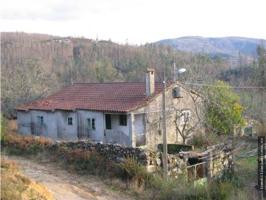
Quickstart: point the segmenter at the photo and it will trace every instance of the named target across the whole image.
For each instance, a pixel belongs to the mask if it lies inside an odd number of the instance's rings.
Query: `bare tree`
[[[189,93],[190,96],[193,102],[193,106],[194,108],[193,110],[189,110],[179,109],[175,107],[174,108],[175,116],[174,120],[176,131],[177,137],[178,135],[179,134],[182,138],[182,142],[183,144],[187,144],[188,139],[190,139],[195,131],[198,129],[203,122],[203,118],[201,114],[200,108],[200,96]]]

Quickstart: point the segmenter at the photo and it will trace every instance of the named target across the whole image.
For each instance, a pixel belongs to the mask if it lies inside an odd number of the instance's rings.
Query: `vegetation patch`
[[[245,123],[243,116],[244,107],[240,103],[240,98],[233,90],[230,85],[225,83],[226,82],[218,81],[214,85],[214,87],[210,87],[205,89],[206,96],[209,97],[205,101],[206,113],[205,115],[208,126],[207,128],[211,130],[210,132],[215,133],[219,135],[223,134],[227,135],[232,134],[236,126],[243,126]]]
[[[11,133],[7,133],[9,134],[3,134],[2,137],[1,142],[1,146],[8,151],[9,151],[9,153],[21,155],[21,154],[30,155],[37,154],[42,152],[47,149],[52,145],[52,141],[46,138],[42,137],[24,136],[17,134]]]
[[[53,143],[45,138],[19,135],[13,134],[5,134],[1,143],[7,153],[13,153],[25,156],[28,155],[36,156],[38,154],[45,155],[49,155],[49,159],[62,162],[64,167],[68,169],[74,169],[75,172],[82,174],[89,174],[96,175],[105,179],[119,179],[125,184],[126,188],[134,191],[143,199],[188,199],[204,199],[208,200],[217,199],[221,200],[232,199],[248,199],[248,194],[244,189],[246,185],[242,184],[245,181],[240,177],[247,172],[253,173],[256,162],[253,158],[241,161],[239,164],[246,167],[238,168],[242,170],[235,171],[235,174],[226,174],[218,179],[210,181],[204,185],[196,185],[192,182],[188,181],[185,176],[179,176],[177,179],[169,177],[166,181],[163,177],[161,172],[151,173],[147,173],[145,166],[141,164],[133,157],[124,158],[118,162],[109,159],[107,154],[101,154],[94,149],[86,149],[83,143],[76,146],[71,145],[67,143]],[[23,191],[26,189],[18,185],[17,191]]]
[[[181,151],[189,151],[193,149],[194,148],[190,145],[180,144],[167,144],[167,150],[169,154],[177,154]],[[158,150],[162,152],[163,150],[163,144],[158,144]]]
[[[1,199],[6,200],[32,200],[36,199],[41,200],[51,200],[55,199],[53,197],[44,186],[40,185],[21,174],[15,162],[3,159],[1,159]]]
[[[215,134],[211,133],[206,134],[200,133],[199,134],[195,134],[189,142],[189,144],[190,144],[196,148],[194,149],[205,149],[206,147],[214,145],[221,142],[225,140],[226,139],[222,136],[219,136]]]

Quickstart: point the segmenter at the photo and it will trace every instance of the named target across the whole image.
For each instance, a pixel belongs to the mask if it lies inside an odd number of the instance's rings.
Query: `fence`
[[[201,162],[199,162],[195,164],[187,166],[188,179],[191,180],[197,180],[206,177],[209,179],[213,177],[220,176],[224,170],[228,170],[232,168],[232,150],[226,149],[222,149],[221,150],[219,146],[215,146],[219,148],[214,147],[202,153],[203,155],[205,154],[206,156],[197,158]]]

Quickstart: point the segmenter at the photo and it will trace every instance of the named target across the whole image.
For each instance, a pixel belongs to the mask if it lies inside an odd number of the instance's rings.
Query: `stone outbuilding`
[[[146,82],[124,82],[102,83],[76,83],[64,88],[48,97],[24,104],[17,107],[17,123],[19,133],[26,135],[36,135],[49,137],[55,140],[66,140],[70,141],[82,139],[88,139],[94,142],[118,144],[131,147],[144,146],[150,149],[156,148],[157,144],[162,143],[161,123],[162,109],[162,93],[163,87],[162,83],[155,82],[155,71],[152,69],[148,69],[146,75]],[[182,84],[176,82],[167,84],[166,91],[167,133],[168,143],[182,143],[182,138],[180,134],[177,130],[176,125],[181,130],[185,123],[191,126],[196,123],[198,100],[198,95],[190,89],[185,88]]]

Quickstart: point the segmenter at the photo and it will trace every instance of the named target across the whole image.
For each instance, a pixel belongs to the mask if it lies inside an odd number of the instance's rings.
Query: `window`
[[[89,118],[87,118],[87,126],[89,130],[92,129],[91,123],[91,119]]]
[[[96,129],[95,124],[95,119],[93,117],[92,120],[91,126],[92,130],[95,130]]]
[[[87,118],[87,126],[89,130],[95,130],[96,129],[95,124],[95,119],[93,118]]]
[[[37,121],[38,125],[43,125],[44,123],[44,121],[43,116],[37,116]]]
[[[111,115],[110,114],[106,114],[105,117],[106,129],[110,129],[109,130],[112,128],[111,125]]]
[[[127,126],[127,115],[119,115],[119,122],[120,126]]]
[[[181,114],[180,123],[181,125],[186,124],[190,121],[191,117],[191,111],[189,110],[183,110]]]
[[[177,87],[173,88],[172,95],[173,93],[173,98],[178,98],[182,97],[180,87]]]
[[[68,119],[67,117],[68,125],[73,125],[73,118],[72,117],[68,117]]]

